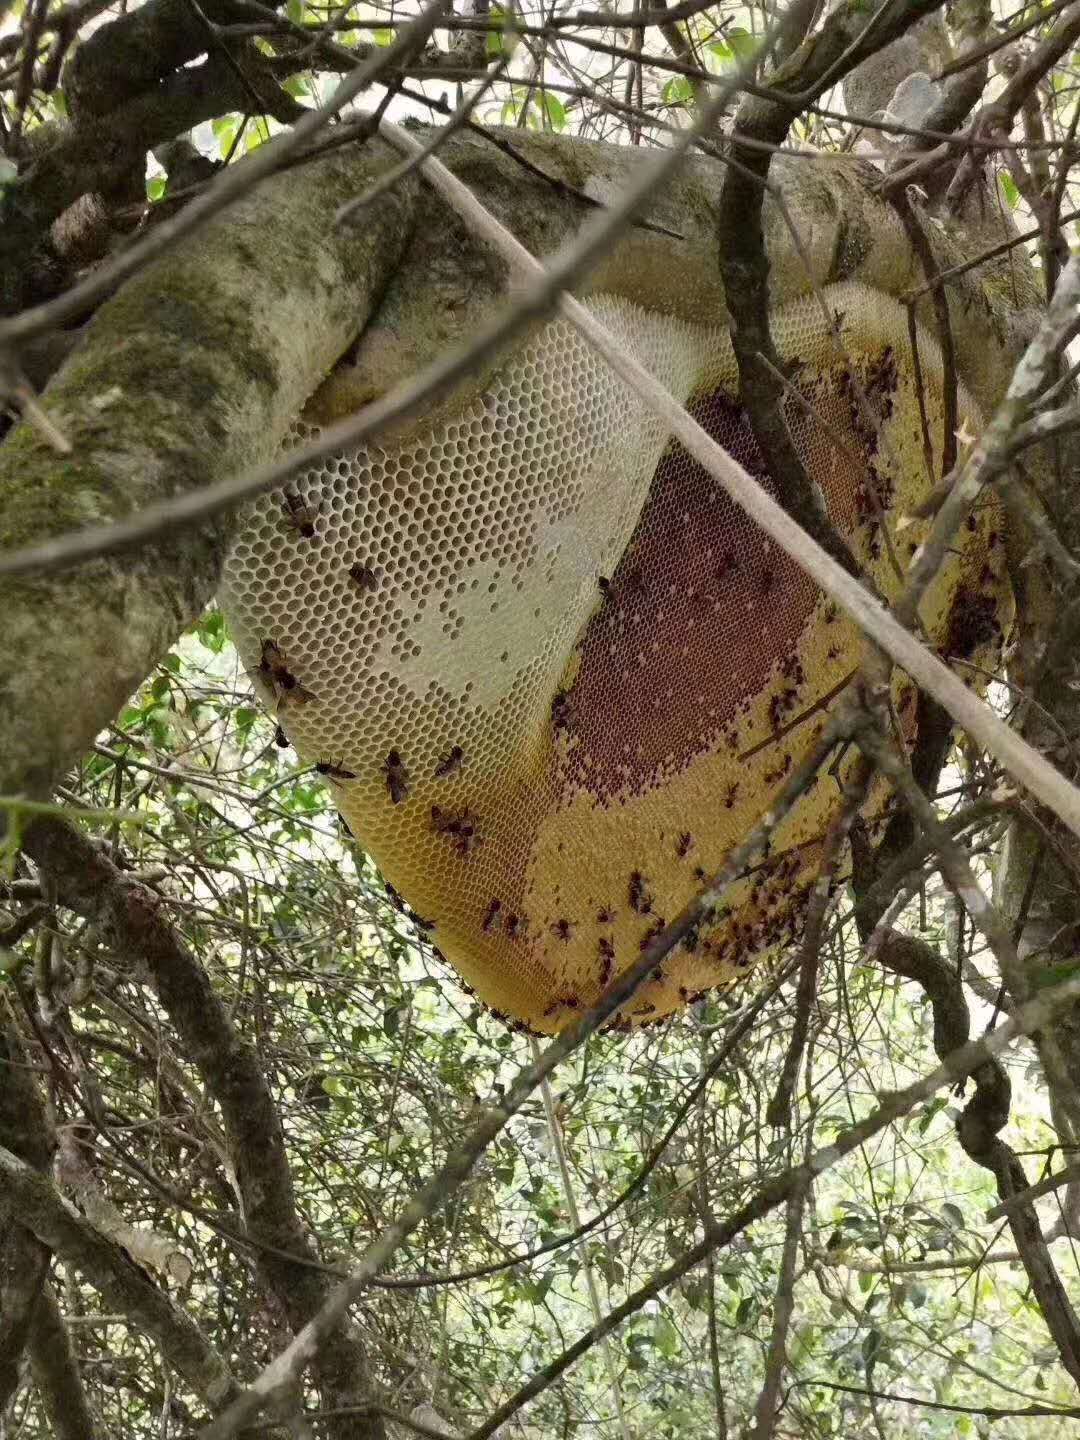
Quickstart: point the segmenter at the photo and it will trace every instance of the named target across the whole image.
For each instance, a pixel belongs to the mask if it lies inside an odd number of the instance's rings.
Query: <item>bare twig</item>
[[[779,1272],[773,1300],[773,1320],[765,1368],[765,1376],[755,1409],[753,1440],[771,1440],[776,1428],[781,1385],[787,1362],[787,1337],[794,1312],[795,1271],[802,1230],[802,1218],[807,1196],[807,1184],[794,1186],[786,1202],[785,1232]]]

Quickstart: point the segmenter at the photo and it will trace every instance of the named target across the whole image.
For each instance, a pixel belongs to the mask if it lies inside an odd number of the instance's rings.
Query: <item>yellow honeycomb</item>
[[[679,911],[763,812],[787,771],[803,756],[862,653],[858,631],[722,492],[565,321],[554,320],[509,362],[481,397],[389,446],[333,456],[252,505],[226,565],[222,599],[244,661],[301,756],[324,767],[343,817],[390,882],[433,929],[432,939],[489,1007],[540,1032],[557,1032]],[[786,402],[791,433],[836,522],[884,594],[891,594],[923,531],[895,526],[932,480],[911,364],[906,314],[887,296],[847,281],[824,295],[841,326],[841,355],[813,299],[797,300],[773,316],[773,332],[808,409]],[[823,776],[786,819],[765,863],[737,882],[710,924],[688,938],[616,1017],[617,1024],[651,1023],[796,938],[841,777]],[[691,324],[603,295],[589,307],[745,467],[770,486],[736,395],[737,372],[725,329]],[[989,503],[971,520],[922,607],[923,630],[945,655],[971,657],[995,642],[1007,601],[997,512]],[[941,359],[932,338],[919,334],[926,426],[937,461],[942,430]],[[909,740],[916,732],[915,689],[898,674],[893,695]],[[961,392],[960,417],[976,433],[980,416]],[[867,807],[872,820],[888,797],[877,789]],[[314,433],[299,423],[294,442]]]

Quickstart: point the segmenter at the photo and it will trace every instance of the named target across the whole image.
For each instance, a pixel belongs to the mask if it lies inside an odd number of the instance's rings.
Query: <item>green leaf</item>
[[[1031,980],[1032,987],[1037,991],[1048,988],[1074,977],[1080,973],[1080,961],[1073,960],[1040,969],[1033,974]]]
[[[564,129],[566,124],[566,109],[558,97],[545,91],[542,98],[542,102],[548,123],[553,131],[558,132]]]
[[[726,32],[726,38],[736,58],[741,61],[753,58],[760,47],[760,40],[743,27],[735,27]]]
[[[875,1328],[869,1331],[862,1342],[861,1351],[866,1369],[870,1370],[880,1356],[884,1343],[882,1332]]]
[[[920,1118],[916,1127],[920,1134],[924,1134],[936,1115],[948,1105],[947,1097],[938,1097],[927,1105],[924,1112]]]
[[[197,633],[201,644],[215,654],[220,654],[228,640],[227,628],[224,615],[221,611],[215,610],[201,618],[196,627]]]
[[[689,79],[683,76],[675,76],[666,82],[662,90],[662,100],[667,104],[673,106],[687,105],[693,102],[693,90]]]
[[[388,27],[379,27],[370,32],[372,40],[379,47],[386,48],[393,44],[396,34],[395,30]]]
[[[657,1349],[667,1358],[673,1357],[679,1349],[679,1337],[678,1332],[673,1324],[666,1316],[661,1315],[656,1318],[653,1335],[653,1339]]]
[[[1010,209],[1015,210],[1021,198],[1019,190],[1014,180],[1006,171],[1000,171],[998,177],[1001,190]]]
[[[507,10],[497,5],[491,7],[489,18],[493,25],[501,25],[505,28],[488,30],[486,37],[486,54],[489,59],[495,59],[501,57],[506,51],[509,38],[505,26],[508,16]]]
[[[212,129],[218,144],[220,154],[223,159],[232,150],[242,119],[237,115],[233,114],[212,120]]]
[[[541,1303],[546,1296],[554,1280],[554,1271],[549,1271],[535,1281],[529,1281],[525,1284],[524,1289],[527,1296],[536,1303]]]
[[[735,1310],[735,1324],[739,1326],[750,1323],[757,1309],[757,1301],[755,1296],[748,1296],[743,1299]]]
[[[964,1217],[963,1213],[957,1205],[951,1202],[946,1202],[941,1206],[943,1216],[956,1228],[963,1228],[965,1223]]]

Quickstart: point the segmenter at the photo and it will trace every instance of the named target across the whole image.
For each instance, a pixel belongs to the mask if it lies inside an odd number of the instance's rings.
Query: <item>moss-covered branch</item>
[[[275,178],[124,286],[101,310],[47,392],[46,409],[73,449],[60,456],[30,426],[18,426],[0,449],[0,545],[13,547],[114,518],[270,458],[306,398],[370,316],[406,243],[412,223],[413,186],[400,187],[357,227],[334,227],[335,210],[393,158],[378,144],[358,154],[338,153]],[[44,796],[213,593],[230,528],[220,520],[130,555],[0,585],[5,625],[5,679],[0,695],[0,793]]]

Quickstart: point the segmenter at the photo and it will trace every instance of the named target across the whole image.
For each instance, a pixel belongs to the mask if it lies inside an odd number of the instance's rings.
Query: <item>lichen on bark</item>
[[[338,206],[395,159],[377,142],[359,153],[340,151],[274,177],[129,282],[94,317],[84,338],[48,388],[43,404],[73,450],[60,456],[29,425],[18,425],[0,449],[0,537],[7,548],[43,541],[94,522],[107,521],[269,459],[306,398],[371,315],[407,241],[413,221],[414,183],[399,186],[359,227],[335,226]],[[0,584],[5,620],[5,679],[0,691],[0,727],[5,735],[0,793],[43,797],[131,693],[182,628],[211,598],[228,541],[230,518],[221,517],[133,552]]]

